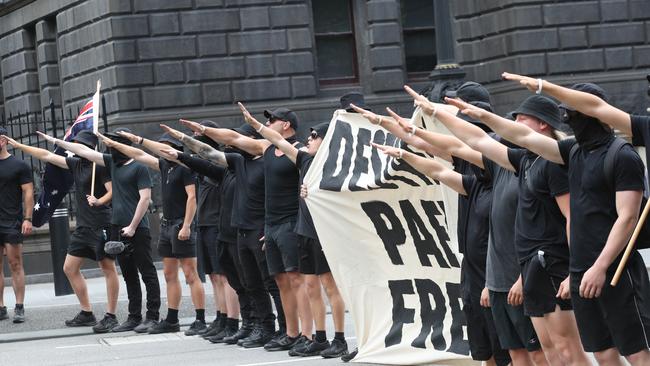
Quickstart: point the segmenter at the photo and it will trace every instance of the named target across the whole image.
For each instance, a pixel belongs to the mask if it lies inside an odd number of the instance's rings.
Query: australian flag
[[[72,175],[69,170],[47,163],[45,169],[42,182],[42,188],[37,202],[34,207],[33,216],[33,225],[39,227],[49,220],[52,215],[68,192],[73,183]],[[98,90],[91,100],[84,105],[75,121],[66,131],[63,140],[70,141],[81,131],[86,130],[97,131],[99,98],[99,85]],[[57,146],[53,152],[62,156],[72,156],[72,153],[68,152],[62,148]]]

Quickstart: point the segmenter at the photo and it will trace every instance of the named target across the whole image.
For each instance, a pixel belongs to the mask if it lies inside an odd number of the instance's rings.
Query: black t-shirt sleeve
[[[630,115],[631,123],[632,137],[632,141],[633,145],[638,146],[646,146],[647,141],[650,140],[650,116]]]
[[[469,195],[473,188],[475,184],[477,184],[478,180],[476,176],[472,175],[462,175],[462,181],[463,187],[466,193],[466,196],[470,196]]]
[[[508,148],[507,151],[509,162],[511,163],[515,170],[515,175],[519,175],[522,168],[522,166],[521,165],[524,157],[527,152],[525,149],[518,149]]]
[[[137,177],[137,184],[138,190],[144,189],[147,188],[152,188],[152,183],[151,178],[149,172],[147,168],[141,165],[138,166]]]
[[[558,142],[558,147],[562,158],[564,162],[564,166],[568,168],[570,163],[570,152],[572,147],[577,143],[575,139],[571,138],[570,139],[566,139],[559,141]]]
[[[243,164],[244,158],[242,155],[235,153],[225,153],[226,163],[227,161],[228,166],[231,170],[236,171]]]
[[[66,165],[67,165],[69,170],[71,171],[75,170],[80,161],[80,159],[76,157],[67,157],[65,159]]]
[[[109,171],[106,167],[102,167],[98,165],[96,167],[96,173],[98,174],[99,180],[102,184],[113,181],[109,173]]]
[[[225,168],[210,162],[210,161],[200,158],[191,155],[186,153],[181,153],[177,155],[179,161],[184,164],[193,171],[199,174],[210,178],[216,181],[221,181],[225,173]]]
[[[33,177],[30,166],[25,163],[26,162],[20,161],[20,169],[18,178],[19,184],[23,184],[32,183],[33,181]]]
[[[547,162],[548,165],[546,170],[548,186],[550,194],[554,197],[559,196],[565,194],[569,192],[568,173],[567,169],[563,166],[551,162]]]
[[[312,157],[308,153],[302,150],[298,150],[297,156],[296,159],[296,166],[298,170],[302,170],[304,166],[304,163],[310,159]]]
[[[106,168],[110,170],[110,168],[112,164],[112,156],[109,154],[103,154],[103,158]]]
[[[644,166],[642,161],[638,154],[628,145],[621,148],[616,157],[614,164],[614,174],[615,178],[614,185],[616,191],[637,190],[644,190]]]
[[[179,168],[182,169],[182,177],[184,186],[192,185],[196,184],[196,174],[192,172],[192,171],[185,167],[180,166]]]

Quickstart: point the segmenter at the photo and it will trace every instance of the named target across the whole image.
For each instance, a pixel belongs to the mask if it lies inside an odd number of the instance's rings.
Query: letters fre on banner
[[[339,110],[334,113],[327,135],[318,152],[305,179],[309,194],[307,203],[332,272],[354,320],[359,350],[355,361],[403,365],[437,362],[459,364],[470,363],[460,286],[460,265],[462,258],[456,241],[457,194],[409,166],[372,148],[370,142],[399,146],[401,141],[356,113]],[[441,124],[416,109],[411,121],[418,125],[439,132],[448,133]]]

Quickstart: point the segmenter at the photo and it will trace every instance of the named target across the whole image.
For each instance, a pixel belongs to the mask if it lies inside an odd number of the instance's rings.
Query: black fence
[[[9,136],[20,143],[53,151],[54,147],[36,133],[36,130],[58,138],[62,138],[69,127],[73,124],[80,112],[80,108],[66,108],[56,107],[51,99],[49,106],[38,112],[26,112],[22,114],[0,115],[0,125],[7,129]],[[29,164],[34,175],[35,201],[37,200],[42,188],[41,183],[45,168],[45,163],[26,154],[20,150],[14,149],[8,146],[9,151]],[[71,220],[75,218],[74,191],[74,184],[63,202],[69,210]],[[100,114],[100,130],[107,131],[108,125],[105,110],[105,100],[102,95]]]

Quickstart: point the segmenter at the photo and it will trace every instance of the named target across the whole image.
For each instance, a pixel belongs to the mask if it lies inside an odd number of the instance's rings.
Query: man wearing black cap
[[[633,231],[638,218],[644,186],[644,169],[642,160],[629,144],[620,144],[615,153],[611,176],[605,176],[604,163],[609,151],[617,140],[612,131],[600,118],[612,122],[616,117],[622,120],[615,125],[632,134],[634,143],[644,142],[643,131],[636,118],[628,124],[629,115],[608,105],[606,93],[599,86],[589,83],[575,84],[570,90],[540,79],[504,73],[504,78],[518,81],[532,91],[550,94],[567,105],[566,121],[574,132],[576,138],[559,142],[541,138],[530,138],[525,131],[512,131],[513,142],[521,141],[530,149],[549,159],[568,166],[571,195],[571,255],[570,259],[571,295],[581,340],[586,351],[593,353],[600,364],[621,364],[619,355],[623,355],[632,365],[650,364],[649,336],[650,316],[648,301],[650,297],[650,283],[645,265],[638,251],[634,250],[628,260],[622,277],[616,286],[609,285],[619,263],[621,254]]]
[[[32,230],[31,220],[34,202],[33,193],[33,183],[32,172],[27,164],[7,152],[7,131],[4,127],[0,127],[0,200],[1,204],[0,209],[0,254],[4,248],[7,255],[12,275],[12,282],[16,300],[13,323],[21,323],[25,321],[24,306],[25,285],[22,252],[23,235],[30,235]],[[4,277],[2,273],[2,261],[0,256],[0,321],[8,318],[7,310],[3,303]]]
[[[50,141],[75,154],[109,170],[112,181],[112,210],[110,239],[125,242],[126,246],[125,252],[119,255],[118,260],[127,289],[129,301],[128,307],[129,315],[126,321],[112,329],[112,332],[132,331],[137,327],[147,329],[159,319],[160,298],[160,289],[156,269],[153,263],[151,251],[149,224],[146,214],[151,198],[151,190],[152,184],[148,171],[145,166],[137,162],[115,149],[110,149],[110,154],[103,154],[83,145],[64,141],[48,137]],[[147,308],[146,319],[142,323],[142,293],[140,285],[140,275],[145,285],[147,296]],[[127,139],[117,134],[122,131],[131,132],[128,128],[120,127],[108,135],[126,144],[132,143]]]
[[[77,217],[75,230],[72,235],[64,265],[64,271],[81,305],[81,311],[72,319],[65,322],[67,326],[75,327],[80,326],[92,326],[95,333],[107,333],[118,324],[115,316],[117,299],[119,292],[119,283],[114,258],[104,252],[104,244],[109,239],[111,211],[109,205],[112,195],[112,188],[111,179],[105,167],[95,166],[95,192],[91,196],[91,181],[93,164],[86,159],[75,157],[64,157],[53,153],[47,150],[18,143],[12,139],[8,139],[9,143],[14,147],[40,160],[71,171],[75,187],[75,196]],[[87,292],[86,282],[80,270],[84,257],[96,261],[102,270],[106,281],[107,295],[107,311],[105,316],[98,324],[92,311]],[[71,140],[94,150],[97,144],[97,137],[89,131],[83,130]]]
[[[152,169],[160,171],[163,209],[158,246],[158,253],[163,259],[163,269],[167,286],[167,294],[168,310],[167,317],[158,323],[152,325],[146,330],[151,334],[178,332],[180,328],[178,312],[182,294],[180,282],[178,278],[178,269],[180,264],[184,273],[186,281],[190,287],[192,301],[195,307],[196,319],[190,327],[189,331],[194,334],[206,328],[205,319],[205,296],[202,284],[198,277],[196,255],[196,233],[194,225],[194,217],[196,210],[195,175],[186,167],[175,161],[170,161],[164,158],[161,150],[171,147],[182,151],[182,143],[165,132],[156,142],[124,131],[118,134],[132,143],[140,144],[162,158],[157,158],[137,148],[105,138],[103,140],[108,147],[115,149]]]

